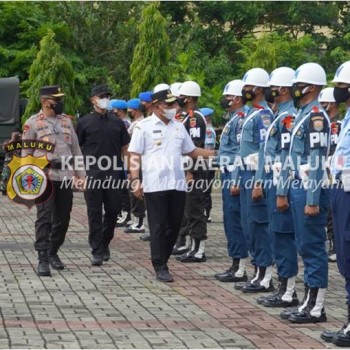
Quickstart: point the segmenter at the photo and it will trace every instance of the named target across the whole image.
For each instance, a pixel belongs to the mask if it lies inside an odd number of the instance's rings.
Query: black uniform
[[[108,113],[103,116],[95,111],[79,119],[77,130],[78,139],[85,159],[86,170],[89,181],[94,180],[101,180],[101,183],[109,179],[115,183],[111,186],[98,186],[97,181],[95,188],[88,187],[85,193],[85,197],[87,205],[89,225],[89,243],[91,247],[93,255],[102,255],[108,246],[114,235],[114,229],[120,208],[121,185],[123,177],[123,163],[121,155],[122,147],[129,143],[130,138],[123,121]],[[106,168],[108,163],[107,159],[111,159],[112,167],[107,169],[100,169],[97,163],[88,167],[87,156],[92,156],[99,160],[102,167]],[[104,208],[104,215],[101,214]]]
[[[205,215],[205,203],[203,191],[205,184],[207,170],[202,167],[196,167],[196,166],[189,170],[193,175],[194,181],[186,195],[185,215],[180,232],[178,243],[182,244],[185,240],[183,236],[188,230],[192,241],[192,247],[189,253],[185,254],[178,259],[183,262],[204,260],[205,258],[192,257],[198,250],[200,242],[207,239],[207,219]],[[205,144],[206,130],[206,123],[202,114],[197,110],[190,110],[184,120],[183,123],[196,147],[204,148]]]

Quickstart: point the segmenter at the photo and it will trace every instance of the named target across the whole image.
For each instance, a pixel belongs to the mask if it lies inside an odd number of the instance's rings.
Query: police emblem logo
[[[313,130],[319,132],[323,130],[324,128],[324,118],[321,116],[317,117],[315,117],[311,118],[311,121]]]
[[[261,119],[263,127],[267,129],[271,124],[271,115],[269,114],[262,114],[261,117]]]
[[[14,155],[8,166],[11,173],[7,186],[7,194],[10,199],[18,203],[23,204],[30,208],[34,205],[45,202],[51,195],[52,191],[52,184],[48,179],[44,170],[50,164],[46,156],[38,157],[27,156],[23,158]]]
[[[197,122],[196,118],[190,118],[190,127],[192,128],[196,127],[197,123]]]

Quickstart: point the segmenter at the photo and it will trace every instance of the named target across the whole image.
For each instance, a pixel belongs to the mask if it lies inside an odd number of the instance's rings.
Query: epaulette
[[[240,117],[244,117],[245,115],[245,113],[241,111],[236,114]]]
[[[312,112],[315,113],[319,113],[320,111],[320,110],[317,106],[313,106],[312,108]]]
[[[253,104],[253,107],[257,109],[265,109],[263,108],[265,107],[258,104]]]

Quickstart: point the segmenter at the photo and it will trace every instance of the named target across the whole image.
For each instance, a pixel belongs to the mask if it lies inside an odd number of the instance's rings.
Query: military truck
[[[11,77],[7,78],[0,78],[0,172],[3,165],[5,153],[3,147],[3,142],[11,138],[11,133],[15,131],[21,131],[21,123],[20,119],[25,107],[25,101],[20,99],[20,83],[18,77]]]

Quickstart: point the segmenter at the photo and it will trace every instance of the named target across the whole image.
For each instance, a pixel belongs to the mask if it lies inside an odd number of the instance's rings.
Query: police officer
[[[339,119],[339,104],[335,101],[334,96],[334,87],[327,87],[320,92],[318,99],[323,108],[327,111],[329,117],[331,122],[331,130],[330,149],[330,153],[329,158],[333,155],[338,142],[339,137],[342,123]],[[333,226],[333,221],[331,212],[331,208],[328,213],[327,224],[327,237],[329,242],[328,261],[331,262],[336,262],[336,257],[334,237]]]
[[[196,148],[194,144],[183,125],[174,120],[176,113],[176,99],[168,89],[153,94],[152,98],[154,107],[152,116],[141,121],[135,128],[130,144],[129,151],[131,155],[131,185],[136,196],[141,199],[144,194],[148,207],[148,218],[151,237],[150,243],[152,264],[156,273],[157,280],[164,282],[173,282],[173,278],[169,271],[167,264],[179,231],[184,210],[186,195],[186,188],[185,175],[181,165],[183,153],[193,157],[214,155],[214,151]],[[142,158],[143,166],[143,176],[142,185],[139,177],[139,170]]]
[[[131,225],[124,230],[125,233],[145,233],[145,227],[143,223],[145,216],[145,212],[146,210],[144,198],[140,199],[136,197],[130,192],[131,209],[134,219]],[[144,117],[145,108],[141,102],[141,100],[137,98],[133,98],[135,99],[130,99],[127,103],[128,110],[128,114],[132,121],[131,125],[128,130],[130,136],[132,136],[134,129],[138,124]]]
[[[299,302],[295,290],[295,281],[298,271],[297,250],[295,240],[292,215],[290,208],[283,212],[279,212],[276,207],[276,187],[285,155],[288,155],[289,150],[284,142],[286,132],[288,138],[291,126],[296,114],[296,111],[291,94],[292,79],[294,78],[294,70],[288,67],[281,67],[276,69],[271,73],[269,81],[273,103],[277,109],[274,119],[267,131],[266,138],[263,145],[259,151],[259,164],[256,179],[264,181],[264,189],[268,202],[269,227],[273,246],[274,257],[277,269],[278,277],[280,283],[277,291],[271,295],[258,298],[258,303],[268,307],[283,307],[296,306]]]
[[[245,268],[248,255],[247,241],[242,229],[240,213],[240,198],[239,193],[231,193],[231,180],[236,158],[239,157],[239,150],[241,131],[244,118],[249,110],[244,104],[244,100],[242,97],[242,89],[244,85],[243,80],[233,80],[226,84],[223,93],[224,98],[220,102],[221,106],[227,111],[227,115],[228,121],[223,129],[220,139],[220,144],[218,154],[218,158],[221,175],[222,190],[223,212],[224,230],[226,237],[228,254],[232,259],[232,264],[225,272],[215,274],[215,278],[222,282],[243,282],[247,281],[247,276]]]
[[[241,136],[240,155],[244,168],[240,188],[241,220],[243,231],[247,238],[248,242],[248,248],[251,252],[253,265],[255,266],[256,270],[255,276],[243,286],[242,291],[249,293],[264,292],[273,290],[272,277],[272,270],[273,258],[268,226],[267,200],[265,195],[255,195],[255,189],[260,191],[262,184],[259,178],[254,184],[254,179],[258,163],[258,153],[260,148],[263,147],[267,131],[272,121],[273,117],[271,109],[269,108],[265,99],[264,91],[268,86],[269,75],[263,68],[254,68],[246,72],[243,78],[244,85],[242,91],[243,98],[247,101],[251,101],[252,107],[243,121]]]
[[[114,229],[116,224],[117,216],[120,211],[121,184],[124,177],[123,170],[123,165],[122,154],[127,157],[127,150],[130,138],[123,121],[107,111],[111,94],[109,88],[105,85],[99,85],[92,88],[90,100],[93,106],[94,110],[90,113],[79,119],[78,123],[77,132],[80,145],[84,156],[87,173],[90,180],[97,180],[95,186],[90,186],[85,192],[89,224],[89,242],[92,252],[92,266],[99,266],[110,259],[110,252],[109,245],[114,235]]]
[[[147,118],[147,116],[151,116],[153,112],[153,108],[152,101],[151,97],[152,93],[151,91],[147,91],[139,93],[139,98],[144,108],[144,114]]]
[[[205,242],[207,238],[207,220],[204,213],[204,196],[203,192],[206,176],[206,172],[203,167],[195,163],[186,173],[186,177],[189,183],[190,188],[186,196],[185,218],[186,216],[189,223],[183,222],[189,226],[189,232],[191,239],[191,246],[188,252],[176,259],[184,263],[193,262],[206,262],[205,249]],[[204,148],[206,132],[206,122],[204,116],[198,111],[198,99],[201,95],[201,90],[199,85],[193,81],[186,81],[182,83],[178,92],[179,96],[178,101],[179,106],[184,109],[187,114],[183,122],[185,127],[192,139],[196,147]]]
[[[345,280],[345,286],[347,297],[347,321],[339,331],[335,332],[327,330],[322,333],[321,338],[338,346],[343,347],[350,347],[350,261],[349,257],[350,247],[350,233],[349,229],[350,211],[350,185],[349,181],[350,163],[350,65],[350,61],[347,61],[338,68],[335,74],[333,81],[335,83],[334,94],[335,101],[338,103],[345,103],[347,109],[342,124],[342,128],[336,149],[331,161],[331,170],[334,180],[334,184],[331,193],[331,203],[334,222],[334,230],[338,269]]]
[[[318,96],[322,88],[326,83],[326,74],[323,68],[317,63],[307,63],[300,66],[296,71],[292,89],[293,97],[300,107],[296,116],[290,138],[290,156],[291,172],[287,167],[282,168],[281,177],[282,181],[278,184],[277,195],[277,208],[282,211],[289,208],[287,193],[290,186],[290,203],[292,211],[297,247],[304,262],[304,280],[307,294],[303,304],[294,310],[287,310],[281,313],[281,317],[285,318],[294,323],[304,323],[323,322],[327,320],[324,305],[324,301],[328,280],[328,268],[327,255],[325,247],[325,227],[329,203],[329,190],[324,187],[327,182],[327,172],[325,168],[325,161],[328,155],[329,145],[330,122],[327,114],[322,108],[318,101]],[[290,174],[294,180],[290,184],[287,180]]]
[[[37,205],[37,219],[35,223],[35,248],[38,252],[39,263],[37,272],[38,276],[51,276],[50,265],[54,269],[59,270],[63,270],[65,266],[58,255],[59,248],[64,243],[70,220],[70,214],[72,206],[73,194],[71,186],[65,186],[63,182],[71,179],[74,175],[80,180],[85,180],[85,169],[73,171],[62,167],[62,160],[67,157],[76,156],[81,156],[81,152],[79,146],[76,134],[70,119],[67,115],[63,114],[63,101],[64,93],[60,91],[59,86],[55,85],[53,86],[45,86],[40,89],[40,94],[41,108],[40,112],[30,117],[23,127],[23,133],[22,140],[41,140],[55,144],[55,148],[53,153],[47,153],[41,149],[31,150],[27,149],[22,151],[22,156],[31,155],[38,157],[46,155],[51,164],[48,176],[52,183],[53,192],[49,200],[44,203]],[[82,181],[77,181],[77,184],[82,183]]]
[[[125,181],[123,185],[122,189],[121,198],[121,211],[117,218],[116,227],[128,227],[132,224],[131,215],[131,206],[129,192],[127,186],[127,181]],[[130,118],[127,113],[127,101],[118,99],[114,99],[110,101],[108,110],[110,110],[119,118],[123,121],[127,130],[128,130],[131,124]],[[124,169],[125,176],[125,180],[127,179],[127,169]],[[124,164],[126,166],[125,161]]]
[[[216,133],[214,128],[212,124],[212,119],[214,112],[212,108],[204,107],[199,110],[205,118],[207,124],[205,142],[205,149],[209,149],[214,150],[216,147]],[[212,207],[212,202],[211,193],[213,182],[215,175],[215,169],[207,169],[207,181],[204,190],[205,213],[206,219],[207,217],[207,222],[211,222],[210,214]],[[208,168],[213,166],[208,164]]]

